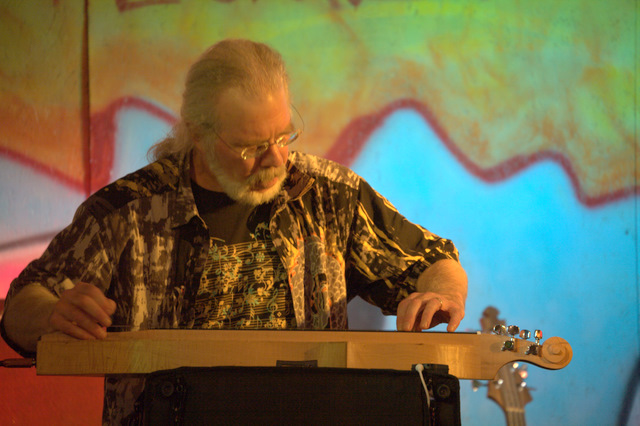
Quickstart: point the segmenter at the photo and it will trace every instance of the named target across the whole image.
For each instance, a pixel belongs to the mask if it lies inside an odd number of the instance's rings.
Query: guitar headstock
[[[559,369],[568,365],[572,358],[572,350],[567,341],[559,337],[551,337],[542,342],[542,330],[534,330],[533,337],[533,341],[529,340],[532,334],[529,330],[521,329],[514,325],[506,326],[502,324],[498,324],[494,326],[493,333],[500,337],[502,344],[500,350],[506,354],[510,355],[514,361],[518,360],[528,362],[549,369]]]
[[[500,360],[505,365],[514,362],[521,361],[530,363],[546,369],[560,369],[568,365],[572,358],[572,349],[567,341],[559,337],[551,337],[542,342],[542,331],[535,329],[533,333],[514,325],[505,326],[506,322],[498,317],[499,312],[495,307],[489,306],[484,311],[480,321],[483,333],[492,333],[491,351],[496,355],[496,361]]]
[[[504,412],[507,419],[507,424],[524,425],[524,408],[526,404],[532,401],[532,397],[527,386],[525,381],[527,374],[526,364],[513,363],[504,366],[499,370],[495,379],[487,383],[488,389],[487,396],[498,404]]]

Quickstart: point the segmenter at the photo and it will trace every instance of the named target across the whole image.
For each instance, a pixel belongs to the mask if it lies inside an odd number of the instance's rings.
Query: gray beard
[[[260,170],[248,178],[242,181],[235,180],[224,171],[214,153],[213,147],[210,149],[205,149],[205,159],[208,167],[225,193],[231,198],[240,203],[251,206],[255,206],[266,203],[274,199],[280,191],[286,178],[287,174],[285,165]],[[263,191],[258,191],[251,189],[257,183],[270,181],[276,177],[279,177],[278,183]]]

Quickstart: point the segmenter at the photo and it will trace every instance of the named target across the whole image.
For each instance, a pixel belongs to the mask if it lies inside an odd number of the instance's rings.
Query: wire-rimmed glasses
[[[277,137],[272,141],[266,141],[242,148],[242,147],[235,146],[225,141],[216,131],[213,125],[206,123],[205,124],[229,149],[239,155],[244,160],[256,158],[262,155],[273,145],[282,148],[289,145],[297,140],[303,132],[304,123],[298,111],[292,106],[293,112],[294,110],[300,121],[301,125],[302,126],[290,132],[282,134]]]

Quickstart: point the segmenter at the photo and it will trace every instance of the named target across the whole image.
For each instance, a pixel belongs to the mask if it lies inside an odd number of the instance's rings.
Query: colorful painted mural
[[[638,268],[639,80],[640,3],[636,0],[594,1],[518,1],[282,0],[278,1],[114,0],[67,2],[53,0],[37,3],[0,1],[0,256],[0,300],[21,268],[44,249],[49,239],[70,221],[76,207],[87,195],[112,180],[146,163],[146,150],[169,130],[177,115],[184,76],[189,65],[209,44],[226,37],[250,38],[270,44],[282,53],[290,70],[292,99],[305,120],[305,136],[294,148],[336,160],[352,167],[411,219],[456,242],[471,282],[466,316],[460,329],[479,330],[478,320],[487,306],[497,306],[507,321],[568,339],[574,349],[574,360],[564,371],[528,370],[533,399],[526,407],[527,422],[549,424],[631,424],[640,418],[637,375],[640,356],[640,328]],[[461,382],[463,425],[493,425],[502,422],[501,409],[466,382]],[[356,302],[351,308],[354,328],[393,328],[395,324]]]

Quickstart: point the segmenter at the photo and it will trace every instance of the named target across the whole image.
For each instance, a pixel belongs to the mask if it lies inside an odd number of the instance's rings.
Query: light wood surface
[[[557,337],[548,338],[537,355],[526,355],[525,351],[532,342],[516,339],[515,351],[502,351],[503,343],[509,337],[474,333],[334,331],[206,330],[147,330],[130,332],[111,332],[105,340],[78,340],[59,333],[45,335],[38,344],[36,368],[39,375],[92,375],[149,373],[154,371],[189,366],[275,366],[277,361],[317,361],[319,367],[410,370],[414,364],[448,364],[450,374],[462,379],[490,380],[494,378],[499,368],[510,362],[523,361],[548,369],[559,369],[568,365],[572,357],[572,349],[564,339]]]

